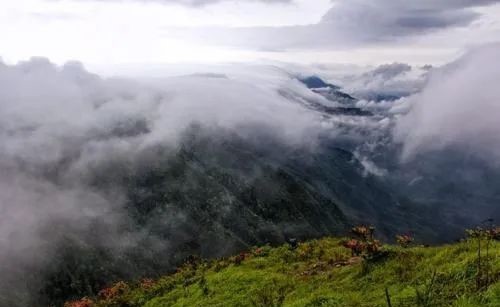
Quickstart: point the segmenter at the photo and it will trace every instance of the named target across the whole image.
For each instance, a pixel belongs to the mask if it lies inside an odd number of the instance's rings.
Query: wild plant
[[[358,238],[352,238],[347,240],[342,243],[343,246],[351,250],[352,256],[362,256],[366,258],[372,258],[380,253],[382,246],[380,241],[374,238],[375,227],[371,226],[357,226],[357,227],[352,228],[351,232]]]
[[[477,290],[487,287],[492,281],[490,276],[491,266],[490,261],[491,261],[489,253],[492,241],[497,240],[500,232],[500,227],[492,225],[493,219],[489,219],[483,222],[483,224],[490,223],[489,227],[485,228],[481,227],[477,227],[473,229],[466,230],[467,235],[469,239],[477,244],[477,261],[476,286]]]
[[[414,240],[415,239],[411,236],[407,234],[403,235],[396,235],[396,240],[399,246],[404,247],[402,248],[407,248],[411,246],[412,243],[413,245]]]

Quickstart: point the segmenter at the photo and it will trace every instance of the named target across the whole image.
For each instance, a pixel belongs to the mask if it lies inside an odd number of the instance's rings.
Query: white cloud
[[[400,0],[354,0],[352,1],[334,1],[333,7],[326,12],[320,22],[314,24],[277,27],[241,27],[237,28],[213,27],[208,27],[201,29],[168,29],[166,35],[177,37],[186,37],[193,40],[203,41],[208,44],[222,45],[269,50],[306,49],[349,49],[362,46],[399,45],[398,43],[408,43],[427,35],[469,26],[486,14],[479,8],[500,3],[498,0],[465,1],[417,1],[411,2]],[[455,38],[450,44],[458,44]]]
[[[104,79],[85,71],[79,63],[69,63],[59,67],[40,57],[14,65],[0,64],[0,106],[0,206],[0,281],[2,296],[11,289],[22,291],[27,279],[19,277],[47,265],[46,260],[53,260],[58,241],[68,237],[93,246],[101,244],[107,248],[132,247],[144,237],[142,231],[130,230],[131,223],[123,207],[126,193],[119,183],[95,187],[96,173],[113,168],[114,162],[125,161],[124,165],[135,167],[157,157],[154,149],[177,150],[181,135],[194,124],[201,125],[205,132],[220,129],[238,135],[245,140],[254,140],[256,135],[270,137],[292,146],[313,145],[322,128],[322,117],[280,94],[281,89],[298,99],[321,99],[288,74],[274,67],[227,67],[218,71],[146,82],[117,79]],[[170,241],[158,240],[160,248],[168,248]],[[170,216],[161,223],[170,223]]]
[[[358,0],[332,3],[328,0],[297,0],[287,4],[269,4],[265,1],[221,1],[207,5],[184,5],[174,1],[78,1],[19,0],[3,3],[0,15],[1,56],[10,63],[36,55],[46,56],[59,63],[76,58],[101,71],[116,71],[123,64],[195,63],[246,62],[267,59],[301,63],[324,62],[361,62],[370,64],[397,61],[423,64],[428,63],[443,63],[455,56],[464,46],[492,41],[500,32],[500,24],[496,23],[500,5],[483,7],[478,5],[492,4],[496,1],[420,1],[411,3],[381,0],[372,1]]]
[[[129,0],[127,1],[144,2],[156,2],[166,4],[177,4],[191,6],[201,6],[213,4],[223,2],[233,2],[237,3],[254,2],[261,2],[267,4],[286,3],[290,3],[294,0]],[[119,0],[94,0],[93,1],[112,2],[121,1]],[[79,1],[92,1],[92,0],[76,0]]]
[[[500,88],[498,82],[500,75],[500,69],[498,58],[500,51],[500,44],[494,44],[477,48],[458,60],[438,70],[433,71],[427,84],[421,93],[411,98],[411,108],[408,114],[400,118],[396,127],[395,134],[396,139],[404,144],[403,159],[409,159],[420,153],[453,148],[477,157],[491,160],[495,165],[500,157],[500,100]]]
[[[356,96],[361,99],[378,101],[387,100],[394,100],[414,94],[421,90],[425,83],[428,70],[410,66],[409,64],[403,63],[393,63],[391,64],[384,64],[376,67],[361,74],[345,77],[344,84],[345,88]]]

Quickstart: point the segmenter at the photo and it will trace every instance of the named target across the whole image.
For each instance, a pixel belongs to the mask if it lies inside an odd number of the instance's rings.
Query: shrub
[[[466,233],[470,240],[477,242],[477,264],[476,283],[476,287],[478,290],[487,287],[492,281],[490,274],[491,267],[490,260],[489,250],[492,240],[498,240],[500,233],[500,227],[496,226],[491,226],[488,228],[477,227],[475,228],[466,230]],[[485,255],[482,254],[485,252]]]
[[[94,302],[91,299],[87,298],[83,298],[80,300],[76,301],[66,302],[64,305],[64,307],[90,307],[94,306]]]
[[[434,298],[434,293],[435,289],[434,289],[436,282],[436,278],[437,274],[435,270],[429,283],[426,284],[422,290],[415,288],[416,296],[415,295],[415,300],[416,306],[427,307],[434,306],[433,302]]]
[[[364,243],[358,240],[354,239],[350,239],[343,242],[342,243],[343,246],[351,250],[351,255],[354,256],[360,256],[365,248],[365,247]]]
[[[339,299],[337,298],[323,297],[319,297],[314,299],[310,302],[305,305],[305,307],[331,307],[342,306],[343,302]]]
[[[287,242],[292,250],[296,249],[298,246],[298,240],[295,238],[291,238],[287,240]]]
[[[360,238],[365,241],[368,241],[373,240],[374,233],[375,229],[373,226],[367,226],[361,225],[363,226],[357,226],[352,228],[351,231],[352,233]]]
[[[372,258],[376,256],[380,253],[382,246],[379,240],[374,239],[374,234],[375,228],[372,226],[359,226],[352,228],[351,232],[359,239],[354,239],[352,238],[342,243],[343,246],[350,249],[353,256],[362,256],[366,258]]]
[[[289,284],[280,284],[274,279],[271,284],[265,286],[254,293],[254,297],[251,301],[253,306],[260,307],[278,307],[283,306],[284,300],[285,302],[286,295],[290,292],[291,288]]]
[[[183,265],[184,266],[180,268],[182,269],[192,269],[196,270],[198,266],[202,263],[202,259],[199,256],[195,255],[190,255],[184,260]]]
[[[254,256],[259,257],[264,257],[268,255],[271,249],[272,248],[268,245],[264,245],[266,246],[256,247],[255,247],[251,250],[251,254]]]
[[[209,295],[210,291],[208,287],[208,283],[205,277],[205,274],[203,274],[198,282],[198,285],[202,291],[203,295],[205,296]]]
[[[98,295],[105,300],[112,300],[120,296],[121,296],[130,290],[129,286],[125,283],[125,282],[121,281],[111,287],[103,289],[104,290],[99,291]]]
[[[488,230],[488,234],[492,240],[500,241],[500,226],[495,226]]]
[[[300,244],[298,248],[298,255],[299,259],[303,261],[308,260],[312,258],[314,253],[314,247],[312,243],[311,242],[307,242],[309,243]]]
[[[397,235],[396,238],[397,244],[404,248],[408,248],[414,241],[414,239],[412,236],[408,235]]]
[[[382,246],[381,242],[378,240],[372,240],[366,243],[366,250],[367,254],[369,257],[374,256],[380,253]]]
[[[140,287],[143,289],[148,290],[154,287],[155,285],[155,281],[151,279],[145,278],[140,281]]]
[[[231,258],[232,262],[236,265],[240,265],[244,260],[248,258],[249,254],[245,252],[241,252],[240,254]]]

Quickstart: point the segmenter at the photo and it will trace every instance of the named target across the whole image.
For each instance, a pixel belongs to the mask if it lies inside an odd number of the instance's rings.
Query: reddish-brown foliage
[[[98,294],[100,297],[106,300],[111,300],[121,295],[122,295],[129,290],[129,287],[125,282],[121,281],[110,287],[101,290]]]
[[[140,287],[143,289],[150,289],[155,285],[155,281],[151,279],[149,279],[145,278],[147,279],[142,279],[140,282]]]
[[[500,226],[495,226],[497,227],[492,227],[492,228],[488,230],[488,235],[489,235],[491,239],[495,240],[500,241]]]
[[[240,265],[249,255],[249,254],[245,252],[242,252],[238,255],[233,257],[232,259],[234,264],[236,265]]]
[[[87,298],[83,298],[80,300],[76,301],[66,302],[64,305],[64,307],[91,307],[95,304],[94,303],[91,299]]]
[[[360,225],[362,226],[357,226],[353,228],[352,228],[351,232],[355,235],[364,240],[373,240],[373,236],[375,229],[373,226],[368,226]]]
[[[372,255],[376,254],[380,252],[382,246],[379,240],[373,240],[366,243],[366,250],[368,254],[368,255]]]
[[[255,256],[259,256],[263,254],[263,249],[261,248],[256,248],[253,252],[253,253]]]
[[[414,238],[412,236],[408,235],[397,235],[396,238],[397,242],[401,247],[406,248],[408,247],[414,242]]]
[[[365,257],[372,257],[378,254],[381,250],[382,246],[379,240],[374,239],[374,234],[375,228],[371,226],[359,226],[352,228],[351,232],[359,239],[351,239],[344,241],[342,245],[347,248],[351,249],[352,256],[358,256],[362,255]]]
[[[344,241],[342,245],[347,248],[351,250],[352,256],[357,256],[361,255],[361,254],[365,248],[365,244],[362,242],[358,240],[354,239],[349,239],[351,240]]]

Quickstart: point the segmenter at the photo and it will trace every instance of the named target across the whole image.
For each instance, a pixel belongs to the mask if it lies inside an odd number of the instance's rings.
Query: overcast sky
[[[303,63],[342,63],[375,64],[398,61],[416,64],[437,64],[451,61],[469,47],[497,40],[500,36],[500,0],[266,0],[15,0],[0,0],[0,55],[8,64],[36,56],[45,56],[58,63],[76,59],[99,71],[109,71],[121,65],[152,65],[164,63],[201,63],[275,61]]]

